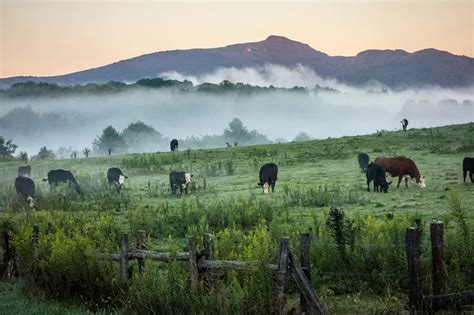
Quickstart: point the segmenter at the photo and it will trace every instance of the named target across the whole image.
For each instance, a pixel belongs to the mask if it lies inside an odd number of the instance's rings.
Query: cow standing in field
[[[401,122],[403,130],[404,131],[408,130],[407,129],[408,123],[409,123],[407,119],[403,119]]]
[[[107,172],[107,179],[109,183],[110,184],[114,184],[117,186],[117,190],[119,193],[123,186],[124,182],[128,177],[123,174],[120,168],[109,168]]]
[[[25,166],[20,166],[18,169],[18,175],[16,176],[20,177],[22,176],[25,177],[30,177],[31,171],[31,166],[29,165],[23,165]]]
[[[178,151],[178,148],[179,144],[177,139],[172,139],[170,143],[170,149],[173,153],[175,150]]]
[[[73,175],[70,171],[62,170],[63,169],[58,169],[56,170],[52,170],[48,172],[47,177],[46,179],[43,179],[43,181],[47,181],[51,188],[52,188],[62,182],[67,183],[71,186],[77,191],[75,192],[81,193],[80,187]]]
[[[278,172],[278,168],[276,164],[272,163],[268,163],[263,165],[260,169],[259,176],[260,182],[257,184],[262,187],[265,194],[269,193],[269,189],[271,186],[272,193],[274,193],[275,186],[277,179]]]
[[[182,195],[183,191],[184,191],[186,195],[188,192],[188,188],[191,183],[191,179],[194,175],[189,173],[183,172],[172,171],[169,175],[170,184],[171,188],[172,194],[175,194],[178,187],[180,188],[180,194]]]
[[[366,175],[367,181],[367,191],[371,192],[370,191],[370,187],[369,186],[371,181],[373,181],[374,191],[375,192],[382,192],[387,193],[389,186],[392,182],[387,183],[385,175],[385,171],[383,167],[375,163],[371,162],[367,167]]]
[[[375,163],[382,166],[385,170],[385,172],[390,173],[392,177],[399,177],[397,188],[399,187],[403,177],[405,177],[405,182],[407,188],[408,186],[408,178],[415,178],[417,185],[421,188],[425,188],[425,178],[420,173],[414,161],[408,158],[404,157],[378,157],[375,159]]]
[[[30,203],[29,204],[31,208],[33,205],[33,199],[35,195],[35,185],[33,180],[27,177],[21,176],[20,176],[15,179],[15,186],[17,194],[25,196],[26,200]]]
[[[358,156],[358,162],[362,173],[366,173],[367,172],[367,168],[369,163],[369,158],[368,154],[364,153],[359,153]]]
[[[469,177],[471,181],[471,183],[474,183],[473,172],[474,174],[474,158],[472,157],[465,157],[463,160],[463,178],[464,182],[466,182],[466,178],[468,171],[469,173]]]

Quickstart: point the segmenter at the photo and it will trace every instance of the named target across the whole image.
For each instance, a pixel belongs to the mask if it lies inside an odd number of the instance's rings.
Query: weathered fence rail
[[[217,275],[226,269],[246,271],[256,270],[263,265],[258,261],[244,261],[218,260],[214,258],[214,243],[212,235],[206,233],[203,237],[204,248],[198,251],[195,237],[190,238],[188,244],[188,252],[158,252],[146,250],[146,231],[140,230],[137,234],[135,247],[130,247],[128,234],[121,235],[119,253],[96,253],[96,258],[119,262],[119,273],[121,281],[127,281],[131,276],[130,260],[137,260],[139,276],[143,276],[147,260],[151,260],[166,263],[173,261],[188,262],[190,269],[191,290],[197,290],[199,281],[207,281],[210,287],[214,287]],[[423,294],[423,277],[421,265],[421,244],[422,234],[419,226],[406,228],[405,248],[407,260],[407,273],[409,281],[408,306],[413,310],[418,311],[427,310],[436,311],[453,305],[474,304],[474,290],[461,292],[447,293],[445,253],[444,223],[439,221],[433,221],[430,225],[432,288],[431,294]],[[276,274],[275,312],[279,314],[287,314],[287,294],[289,275],[293,278],[300,291],[300,309],[303,314],[326,314],[326,307],[314,290],[311,284],[311,263],[310,258],[311,234],[300,234],[300,264],[297,263],[289,247],[289,238],[281,238],[279,242],[279,248],[277,264],[265,264],[265,269]],[[0,230],[0,277],[13,277],[17,274],[16,267],[15,251],[9,241],[9,236],[6,230]],[[33,257],[37,262],[37,246],[40,238],[38,225],[34,225],[31,242]],[[49,223],[45,234],[51,229]]]

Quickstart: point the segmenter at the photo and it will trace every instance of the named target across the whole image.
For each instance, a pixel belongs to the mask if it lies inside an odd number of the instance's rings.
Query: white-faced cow
[[[15,186],[17,194],[22,195],[24,196],[29,203],[30,207],[34,206],[33,205],[33,199],[35,195],[35,185],[33,180],[27,177],[21,176],[20,176],[15,179]]]
[[[392,177],[399,177],[397,188],[399,187],[403,177],[405,177],[405,182],[407,188],[408,186],[408,178],[415,178],[417,185],[421,188],[426,188],[425,180],[424,176],[421,175],[414,161],[408,158],[404,157],[377,157],[374,163],[381,165],[385,170],[385,172],[390,173]]]
[[[192,177],[194,176],[193,174],[185,172],[172,171],[169,175],[170,184],[172,193],[175,194],[178,187],[179,187],[180,191],[181,196],[184,190],[185,194],[189,193],[188,192],[188,187],[190,186]]]
[[[113,167],[115,168],[109,168],[107,172],[107,179],[109,183],[109,184],[113,184],[117,186],[117,192],[121,190],[125,181],[128,177],[123,174],[120,168]]]
[[[465,157],[463,160],[463,179],[465,183],[466,181],[467,174],[469,171],[469,177],[471,181],[471,183],[474,183],[474,179],[473,175],[474,171],[474,157]]]
[[[73,187],[76,191],[76,192],[81,193],[81,190],[79,185],[70,171],[62,170],[63,169],[58,169],[56,170],[52,170],[48,172],[47,177],[46,179],[43,179],[43,181],[47,181],[51,188],[52,188],[62,182],[65,183],[69,183],[69,185]]]
[[[172,152],[177,151],[178,151],[178,148],[179,144],[177,139],[172,139],[170,143],[170,149]]]
[[[278,169],[277,165],[273,163],[267,163],[262,166],[259,173],[259,176],[260,182],[257,184],[262,187],[265,194],[269,193],[269,189],[271,186],[272,193],[274,192],[276,181],[277,181]]]
[[[383,167],[375,163],[371,162],[367,167],[366,175],[367,181],[367,191],[371,192],[370,191],[370,187],[369,186],[371,181],[373,181],[374,191],[375,192],[382,192],[387,193],[389,186],[392,182],[387,183],[385,175],[385,171]]]
[[[369,158],[368,154],[364,153],[359,153],[358,156],[358,162],[362,173],[366,173],[367,171],[367,167],[369,163]]]
[[[22,176],[26,177],[30,177],[31,171],[31,165],[23,165],[25,166],[20,166],[18,169],[18,177]]]

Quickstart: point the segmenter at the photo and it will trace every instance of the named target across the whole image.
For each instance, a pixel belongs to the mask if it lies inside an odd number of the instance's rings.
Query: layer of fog
[[[218,77],[224,70],[218,71],[214,79],[210,78],[215,74],[195,79],[216,82],[226,79],[258,85],[291,86],[297,85],[312,87],[316,84],[339,88],[340,93],[323,92],[319,93],[271,92],[243,96],[230,93],[219,94],[193,93],[183,93],[167,90],[147,90],[111,95],[52,98],[18,99],[1,99],[0,118],[14,108],[29,106],[36,112],[43,114],[50,113],[59,114],[67,123],[67,127],[45,133],[40,131],[27,134],[21,131],[26,127],[19,124],[13,129],[6,130],[0,126],[0,135],[12,140],[20,146],[18,150],[36,154],[43,144],[50,148],[71,147],[78,150],[89,146],[105,127],[112,125],[119,131],[131,123],[140,120],[150,125],[169,138],[181,138],[211,134],[221,134],[234,117],[239,117],[247,127],[267,135],[272,140],[279,138],[291,140],[302,130],[315,138],[322,138],[373,133],[379,130],[400,130],[400,119],[407,118],[410,122],[409,127],[427,127],[474,121],[473,90],[428,89],[413,91],[378,93],[369,93],[365,90],[352,88],[344,89],[336,82],[318,81],[312,77],[311,71],[299,68],[294,70],[282,68],[286,75],[276,72],[263,78],[250,70],[234,71],[235,77]],[[168,151],[167,145],[150,143],[149,151]],[[241,74],[248,75],[248,79],[237,76]],[[441,101],[451,99],[451,103]]]

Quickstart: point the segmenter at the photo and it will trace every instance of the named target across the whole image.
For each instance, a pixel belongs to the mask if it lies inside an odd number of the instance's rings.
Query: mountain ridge
[[[7,88],[15,83],[28,81],[52,83],[67,85],[94,83],[101,83],[110,81],[134,82],[140,79],[156,77],[165,72],[175,71],[185,75],[197,75],[211,73],[220,68],[232,67],[237,68],[258,67],[267,64],[276,64],[292,68],[299,64],[312,69],[323,78],[334,79],[347,84],[357,86],[373,81],[377,81],[390,88],[400,88],[429,86],[454,87],[465,87],[474,85],[474,58],[431,48],[422,49],[411,53],[401,49],[370,49],[362,51],[354,56],[331,56],[308,45],[282,36],[270,35],[265,40],[254,42],[233,44],[215,48],[199,48],[159,51],[132,57],[101,66],[61,75],[49,76],[19,76],[0,79],[0,88]]]

